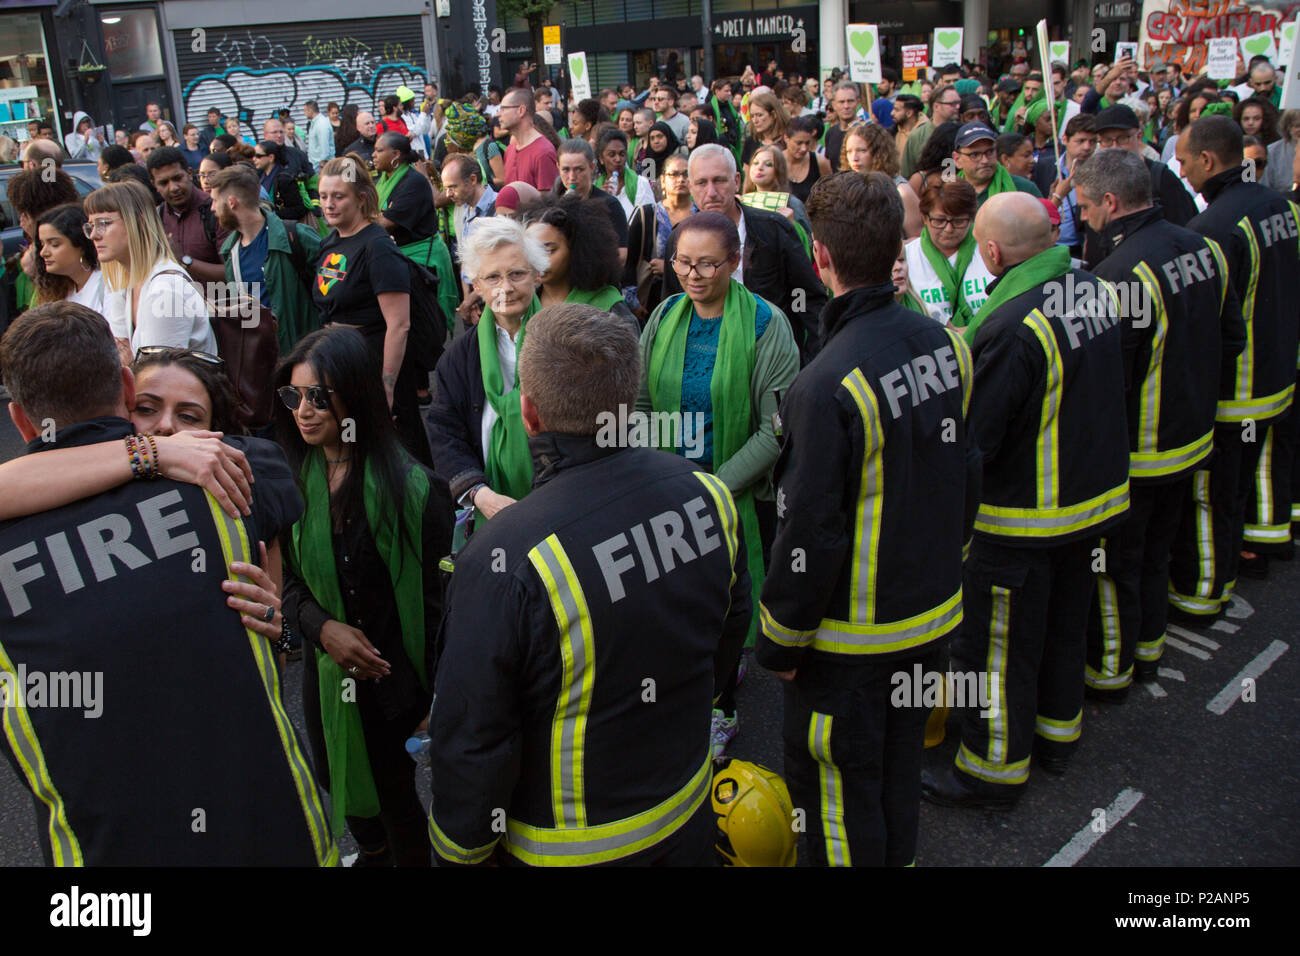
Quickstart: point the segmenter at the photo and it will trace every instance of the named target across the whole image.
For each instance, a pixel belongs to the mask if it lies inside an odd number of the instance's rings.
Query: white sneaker
[[[714,760],[720,759],[724,754],[728,745],[738,732],[738,714],[727,718],[721,709],[713,709],[712,714],[712,728],[711,733],[712,755]]]

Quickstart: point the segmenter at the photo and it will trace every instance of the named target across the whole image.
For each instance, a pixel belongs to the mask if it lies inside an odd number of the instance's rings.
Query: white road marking
[[[1209,650],[1215,651],[1220,650],[1221,645],[1217,642],[1180,627],[1173,625],[1167,625],[1167,632],[1171,632],[1184,639],[1201,646]]]
[[[1227,617],[1237,619],[1244,619],[1248,618],[1254,614],[1254,608],[1245,599],[1234,593],[1230,597],[1230,602],[1228,607],[1225,612]]]
[[[1184,643],[1176,638],[1166,635],[1166,645],[1173,647],[1202,660],[1211,660],[1211,655],[1205,651]]]
[[[1241,698],[1242,682],[1247,679],[1255,680],[1264,674],[1290,647],[1285,643],[1275,639],[1267,648],[1248,663],[1207,705],[1207,709],[1216,714],[1222,716]]]
[[[1167,696],[1167,692],[1157,683],[1151,682],[1145,682],[1143,685],[1153,697],[1159,699]]]
[[[1045,867],[1068,867],[1073,866],[1088,853],[1097,842],[1135,808],[1144,797],[1142,793],[1131,788],[1126,788],[1118,794],[1114,801],[1104,811],[1105,828],[1100,832],[1096,831],[1091,821],[1075,834],[1066,845],[1044,864]]]
[[[351,867],[359,857],[359,852],[357,853],[353,853],[343,857],[341,861],[343,867]]]
[[[1230,634],[1238,632],[1240,630],[1239,626],[1222,620],[1217,620],[1211,625],[1211,629],[1218,630]]]
[[[1185,675],[1180,671],[1175,669],[1163,667],[1159,667],[1157,673],[1161,677],[1174,680],[1181,682],[1185,682]]]

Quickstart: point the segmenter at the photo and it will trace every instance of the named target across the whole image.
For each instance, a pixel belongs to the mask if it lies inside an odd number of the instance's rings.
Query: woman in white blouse
[[[87,217],[79,203],[69,203],[52,208],[40,216],[37,222],[35,248],[37,267],[35,304],[66,300],[86,306],[103,315],[105,308],[105,287],[95,246],[85,234]]]
[[[217,348],[205,298],[174,256],[149,193],[137,182],[110,184],[86,196],[87,234],[93,240],[107,283],[104,314],[120,344],[133,356],[144,346],[169,346],[216,354]]]

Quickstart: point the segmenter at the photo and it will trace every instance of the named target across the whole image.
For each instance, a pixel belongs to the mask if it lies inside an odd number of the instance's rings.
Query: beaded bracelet
[[[158,457],[156,441],[152,436],[142,436],[130,435],[125,437],[125,443],[134,480],[162,477],[158,465]]]

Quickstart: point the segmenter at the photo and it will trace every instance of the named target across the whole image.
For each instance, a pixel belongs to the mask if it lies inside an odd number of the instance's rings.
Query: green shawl
[[[424,470],[409,461],[400,512],[404,535],[391,515],[382,511],[374,470],[367,462],[365,474],[365,504],[368,527],[391,580],[402,630],[402,647],[426,690],[422,524],[429,491],[428,477]],[[322,724],[330,772],[331,828],[336,837],[341,835],[345,816],[375,817],[381,813],[353,685],[343,683],[352,680],[328,654],[318,648],[315,653]],[[307,508],[291,531],[290,563],[322,608],[336,621],[347,622],[335,564],[329,489],[323,452],[313,448],[303,465],[301,476]]]
[[[616,303],[624,301],[622,293],[613,286],[607,286],[590,292],[571,288],[564,302],[572,302],[590,305],[608,312]]]
[[[639,182],[637,175],[630,165],[626,165],[623,172],[623,191],[631,204],[635,205]],[[607,178],[606,174],[602,171],[594,181],[595,187],[602,188]]]
[[[740,282],[730,280],[725,303],[710,388],[713,418],[713,472],[732,457],[749,439],[753,433],[751,387],[756,358],[756,322],[757,300]],[[651,351],[647,380],[654,412],[680,413],[687,334],[695,308],[689,296],[683,295],[662,315]],[[764,574],[761,542],[752,487],[733,494],[744,531],[754,608],[758,606]],[[753,645],[758,619],[757,612],[751,619],[747,645]]]
[[[968,345],[973,343],[979,326],[1004,303],[1050,280],[1064,275],[1070,268],[1070,256],[1068,247],[1058,245],[1050,247],[1008,270],[990,288],[990,295],[973,319],[962,333]]]
[[[993,176],[985,190],[984,200],[1005,192],[1014,192],[1018,190],[1010,172],[998,162]],[[965,179],[964,170],[958,174]]]
[[[490,431],[490,446],[484,449],[485,471],[488,486],[496,492],[518,500],[526,496],[532,486],[533,466],[521,414],[517,366],[515,380],[507,390],[504,382],[497,347],[497,325],[491,308],[485,306],[476,328],[483,383],[486,399],[498,416]],[[522,351],[527,320],[540,309],[539,301],[535,294],[522,318],[516,342],[517,354]]]
[[[935,271],[952,306],[951,324],[959,328],[969,325],[973,317],[972,311],[962,292],[964,276],[977,251],[977,244],[972,232],[968,233],[958,249],[956,265],[951,264],[931,240],[928,229],[922,229],[920,247],[925,257]]]
[[[731,114],[734,121],[734,127],[736,134],[736,143],[730,147],[736,158],[737,163],[740,164],[743,150],[744,128],[741,119],[736,113],[734,106],[729,101],[724,108]],[[715,121],[716,130],[719,136],[719,142],[725,143],[726,125],[722,119],[722,108],[718,97],[715,95],[710,98]]]
[[[410,164],[399,164],[396,171],[381,173],[375,183],[378,194],[379,207],[381,211],[387,207],[390,195],[396,186],[411,169]]]
[[[453,266],[447,246],[440,235],[435,234],[426,238],[398,247],[400,252],[416,263],[431,269],[436,275],[438,282],[437,300],[447,322],[448,330],[453,327],[457,308],[460,300],[458,291],[459,277]]]

